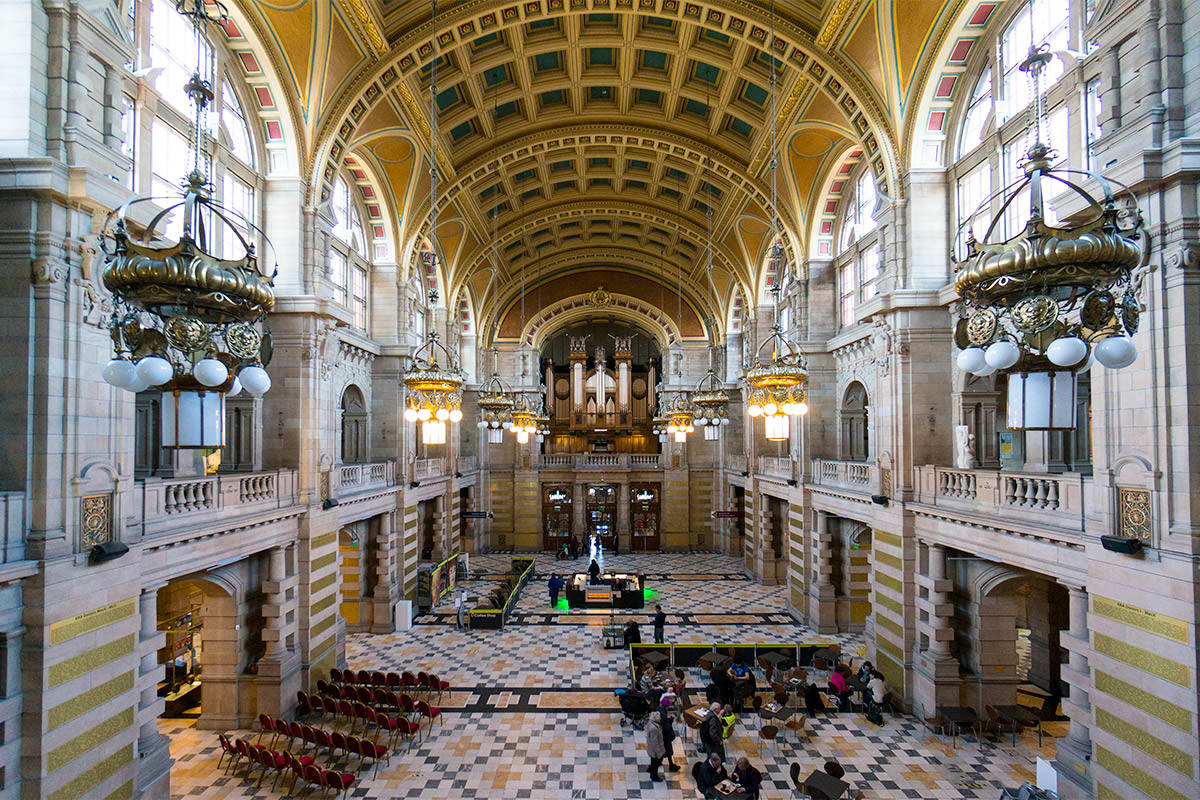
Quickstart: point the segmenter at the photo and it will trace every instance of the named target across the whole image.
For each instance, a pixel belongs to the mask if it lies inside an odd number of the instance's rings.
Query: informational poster
[[[430,574],[430,607],[435,607],[443,596],[454,589],[456,585],[458,553],[434,566]]]

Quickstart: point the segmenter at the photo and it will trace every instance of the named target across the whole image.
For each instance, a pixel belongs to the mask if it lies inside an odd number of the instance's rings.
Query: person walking
[[[669,710],[673,700],[665,694],[660,701],[660,707],[657,713],[663,738],[665,754],[665,763],[670,771],[679,771],[681,767],[673,762],[673,743],[676,738]]]
[[[664,637],[666,616],[662,609],[661,603],[655,605],[656,612],[653,619],[654,633],[654,642],[659,644],[664,643]]]
[[[556,607],[559,593],[562,587],[562,580],[557,574],[553,574],[549,580],[548,586],[551,608]]]
[[[651,714],[647,719],[644,729],[646,748],[649,759],[650,780],[660,782],[663,778],[660,772],[661,764],[666,752],[660,718],[659,714]]]
[[[702,747],[709,755],[718,755],[721,762],[725,760],[725,750],[723,740],[723,731],[724,725],[721,717],[722,705],[714,702],[710,707],[710,711],[700,728],[700,736]]]

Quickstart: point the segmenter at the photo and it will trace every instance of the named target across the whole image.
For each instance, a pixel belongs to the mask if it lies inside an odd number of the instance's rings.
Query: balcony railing
[[[1052,474],[1007,472],[995,470],[962,470],[928,465],[916,468],[915,502],[1017,520],[1026,520],[1076,530],[1083,530],[1083,514],[1084,476],[1077,473]]]
[[[434,458],[416,459],[414,466],[414,480],[419,480],[440,477],[446,475],[446,460],[443,456]]]
[[[759,456],[758,461],[758,473],[765,476],[772,477],[784,478],[789,480],[794,478],[794,462],[791,458],[774,456]]]
[[[563,454],[546,454],[541,457],[540,466],[544,468],[625,470],[632,469],[660,469],[660,454],[600,453],[578,454]]]
[[[813,459],[811,481],[817,485],[854,490],[859,492],[874,493],[878,491],[879,481],[879,470],[875,464],[868,462],[847,461],[824,459]]]
[[[743,455],[729,455],[724,459],[728,470],[737,473],[744,473],[748,471],[747,458]]]
[[[341,493],[367,491],[396,485],[396,477],[395,460],[371,463],[342,465],[334,468],[337,484],[335,488]]]
[[[458,471],[465,474],[466,473],[475,471],[477,468],[477,457],[473,455],[461,456],[458,459]]]
[[[233,518],[290,506],[296,504],[296,472],[292,470],[274,470],[255,473],[219,475],[179,479],[148,478],[138,483],[146,537],[178,527],[180,520],[199,519],[209,513],[222,524],[228,524]]]

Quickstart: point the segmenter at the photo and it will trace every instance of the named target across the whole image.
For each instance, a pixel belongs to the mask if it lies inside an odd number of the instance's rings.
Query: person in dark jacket
[[[601,568],[597,561],[593,558],[588,568],[588,573],[590,577],[590,584],[598,584],[601,572]]]
[[[704,719],[699,731],[702,748],[709,754],[718,756],[722,762],[725,758],[725,750],[723,740],[723,731],[724,725],[721,717],[722,705],[714,702],[710,707],[710,712]]]
[[[655,712],[659,715],[665,751],[665,763],[670,771],[678,771],[681,767],[673,762],[673,742],[676,738],[669,709],[672,702],[671,698],[665,696],[661,698],[659,711]]]
[[[701,764],[698,774],[698,790],[702,792],[706,798],[712,798],[716,796],[715,787],[728,778],[722,762],[723,758],[716,753],[712,753],[706,761]]]
[[[762,777],[761,772],[751,765],[747,757],[740,757],[730,777],[732,781],[740,786],[750,796],[750,800],[759,800]]]
[[[626,649],[632,644],[637,643],[641,643],[640,629],[636,621],[631,620],[626,623],[623,636],[624,646]]]
[[[654,639],[655,643],[664,643],[665,633],[665,628],[666,616],[662,609],[661,604],[655,604],[656,612],[653,619],[654,633]]]

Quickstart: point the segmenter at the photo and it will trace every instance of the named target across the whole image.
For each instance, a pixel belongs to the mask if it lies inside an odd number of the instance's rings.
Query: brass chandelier
[[[189,19],[195,31],[198,52],[196,70],[184,89],[193,103],[189,146],[191,163],[181,197],[134,196],[110,214],[100,235],[102,284],[113,294],[114,309],[109,324],[115,355],[102,370],[102,378],[111,385],[136,393],[158,386],[163,392],[161,445],[166,448],[222,448],[225,443],[225,399],[244,390],[257,397],[269,390],[272,381],[264,368],[270,362],[273,346],[264,322],[274,303],[273,282],[278,267],[269,276],[260,271],[253,238],[264,233],[250,220],[214,201],[203,157],[207,111],[214,98],[211,83],[203,78],[202,44],[208,24],[225,22],[226,7],[211,0],[177,0],[176,10]],[[238,241],[244,253],[239,259],[224,259],[214,255],[213,227]],[[181,232],[176,243],[163,243],[168,222],[174,214],[181,214]],[[147,203],[159,209],[138,233],[130,227]]]
[[[1043,101],[1040,90],[1041,72],[1051,57],[1045,45],[1033,49],[1020,67],[1033,81],[1035,104],[1034,142],[1023,160],[1024,179],[1000,191],[1006,199],[979,241],[970,229],[975,218],[982,215],[991,198],[966,221],[966,257],[956,264],[955,287],[959,298],[955,336],[958,368],[976,375],[1007,373],[1007,428],[1019,430],[1056,430],[1076,427],[1076,376],[1090,368],[1094,359],[1110,369],[1121,369],[1135,362],[1138,353],[1130,337],[1137,331],[1141,307],[1135,289],[1134,272],[1145,263],[1141,215],[1132,193],[1123,188],[1114,192],[1112,182],[1094,173],[1052,166],[1054,151],[1041,140]],[[1044,217],[1044,192],[1055,185],[1083,198],[1088,206],[1081,222],[1071,225],[1050,225]],[[992,235],[1012,203],[1028,190],[1031,216],[1022,230],[1006,241],[992,243]],[[1098,199],[1068,177],[1073,174],[1095,179],[1103,195]]]
[[[684,443],[688,434],[694,431],[694,416],[685,393],[681,392],[676,394],[672,402],[666,411],[666,419],[665,432],[672,435],[677,443]]]
[[[705,375],[701,378],[692,394],[691,403],[698,410],[693,424],[704,428],[704,437],[706,441],[719,440],[721,427],[730,423],[727,413],[728,396],[711,365]]]
[[[461,389],[464,378],[455,355],[439,341],[437,331],[431,330],[427,334],[425,343],[413,354],[411,364],[403,379],[406,390],[405,420],[421,422],[422,442],[427,445],[444,445],[447,440],[446,423],[458,423],[463,418]],[[424,255],[436,275],[440,252],[437,234],[437,188],[439,176],[437,146],[438,129],[437,122],[437,76],[438,58],[435,54],[431,66],[430,91],[431,124],[430,131],[430,250]],[[431,307],[437,300],[437,291],[430,289],[429,300]],[[432,11],[434,24],[437,17],[437,1],[433,0]],[[444,365],[439,360],[439,352],[444,358]]]
[[[511,412],[515,403],[511,391],[505,386],[498,373],[498,349],[493,346],[493,372],[491,377],[480,389],[480,396],[477,404],[480,410],[479,428],[486,429],[486,441],[491,444],[500,444],[503,440],[503,432],[511,426]]]

